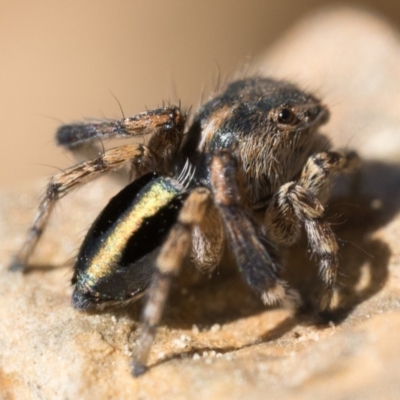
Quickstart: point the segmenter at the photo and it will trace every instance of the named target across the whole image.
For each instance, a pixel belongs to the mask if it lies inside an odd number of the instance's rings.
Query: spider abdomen
[[[141,295],[150,282],[154,269],[154,260],[165,237],[175,221],[185,196],[183,188],[178,181],[163,177],[159,177],[155,174],[147,174],[129,185],[113,197],[95,221],[87,234],[78,254],[74,275],[72,282],[75,286],[72,303],[75,308],[85,308],[106,302],[131,300]]]

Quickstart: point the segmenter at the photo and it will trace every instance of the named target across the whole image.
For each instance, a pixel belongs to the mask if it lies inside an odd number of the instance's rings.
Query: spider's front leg
[[[155,337],[156,329],[162,316],[166,300],[169,292],[171,281],[179,272],[181,266],[191,247],[192,241],[192,232],[194,227],[202,224],[206,212],[211,202],[211,194],[209,190],[205,188],[198,188],[193,190],[189,196],[185,201],[179,214],[178,220],[169,233],[167,238],[156,260],[155,267],[155,272],[150,286],[148,291],[146,303],[142,315],[142,324],[132,362],[132,375],[138,376],[144,373],[147,369],[146,365],[151,347]]]
[[[182,140],[186,117],[177,106],[169,106],[140,113],[132,117],[124,118],[120,120],[104,120],[64,125],[60,127],[56,133],[56,140],[57,144],[64,147],[73,152],[80,162],[81,160],[96,157],[99,151],[98,146],[99,141],[115,138],[129,138],[149,135],[152,134],[147,146],[142,145],[143,153],[149,153],[156,154],[158,163],[156,171],[165,174],[169,173],[170,166]],[[145,154],[142,158],[136,158],[131,171],[138,177],[150,171],[154,171],[153,166],[146,162],[148,158]]]
[[[338,245],[334,234],[329,224],[324,218],[324,208],[318,197],[321,196],[325,199],[328,193],[330,184],[330,178],[340,172],[350,172],[359,165],[359,159],[355,152],[340,152],[328,151],[315,154],[308,159],[298,182],[289,182],[283,185],[273,197],[266,211],[265,219],[268,235],[274,242],[285,245],[290,245],[299,238],[301,224],[304,225],[312,252],[317,255],[319,262],[319,276],[322,286],[319,294],[318,307],[321,316],[329,315],[330,306],[336,280],[338,265]]]

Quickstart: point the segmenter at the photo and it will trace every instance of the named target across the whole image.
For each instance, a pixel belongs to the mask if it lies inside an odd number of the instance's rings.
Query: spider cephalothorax
[[[77,257],[72,282],[75,286],[72,301],[73,306],[80,309],[129,302],[148,292],[142,319],[142,329],[133,359],[132,373],[136,375],[143,373],[172,279],[188,255],[201,271],[211,271],[219,262],[225,241],[234,253],[238,268],[249,286],[267,304],[278,302],[296,305],[299,296],[281,278],[281,268],[277,246],[291,244],[299,237],[301,226],[305,227],[311,251],[318,257],[320,286],[317,308],[320,313],[329,311],[336,278],[338,264],[336,239],[329,225],[324,219],[324,202],[329,191],[330,178],[336,173],[351,170],[359,160],[354,152],[331,152],[324,137],[317,130],[330,117],[327,108],[315,97],[300,90],[290,83],[259,77],[234,81],[222,92],[206,103],[196,114],[190,127],[185,131],[186,118],[178,107],[168,106],[117,121],[106,121],[62,126],[57,133],[58,143],[72,150],[93,144],[95,140],[116,137],[130,137],[149,134],[148,144],[128,144],[107,151],[97,158],[83,162],[60,173],[51,180],[40,204],[38,214],[23,246],[12,262],[10,269],[24,269],[45,226],[56,201],[74,188],[90,181],[104,173],[127,167],[136,179],[112,199],[93,224],[84,241]]]

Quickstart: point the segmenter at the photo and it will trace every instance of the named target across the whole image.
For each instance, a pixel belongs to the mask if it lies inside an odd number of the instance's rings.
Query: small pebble
[[[233,360],[233,356],[231,354],[227,354],[226,353],[225,358],[227,361],[232,361]]]
[[[192,328],[192,332],[194,335],[198,335],[199,333],[200,332],[198,327],[196,326],[198,325],[193,325]]]

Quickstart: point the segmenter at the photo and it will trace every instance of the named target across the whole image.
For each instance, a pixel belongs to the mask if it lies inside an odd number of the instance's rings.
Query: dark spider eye
[[[278,122],[284,124],[289,124],[293,123],[296,119],[296,116],[291,109],[287,108],[282,108],[278,115]]]

